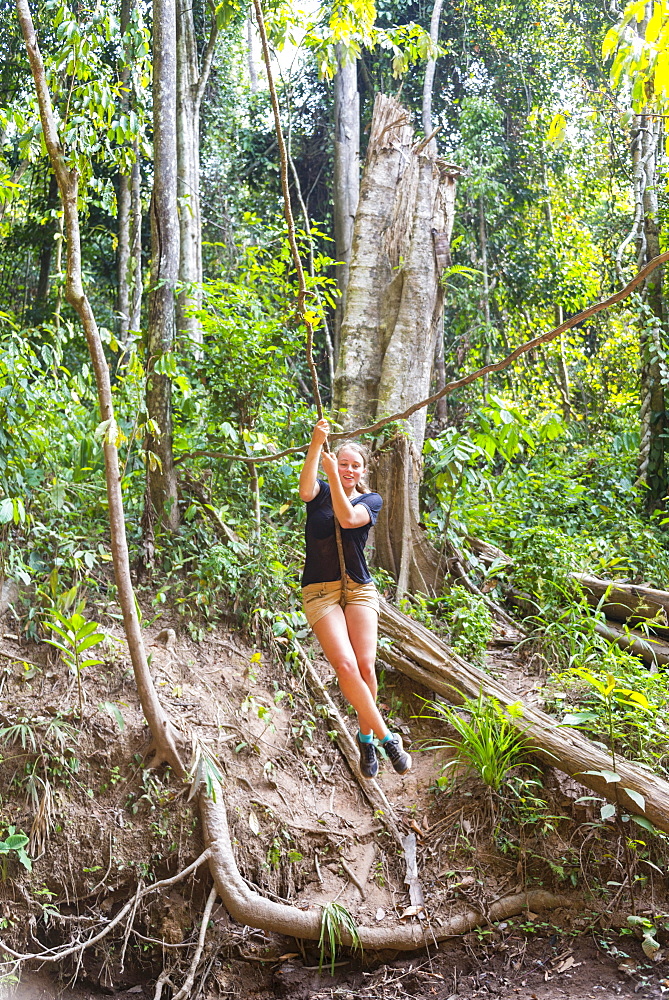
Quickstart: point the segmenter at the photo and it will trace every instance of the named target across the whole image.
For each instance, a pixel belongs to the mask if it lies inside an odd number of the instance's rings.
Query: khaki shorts
[[[302,588],[302,599],[304,612],[308,622],[311,627],[340,604],[341,590],[341,580],[329,582],[312,584]],[[379,597],[374,583],[360,584],[347,575],[346,603],[371,607],[378,615],[379,611]]]

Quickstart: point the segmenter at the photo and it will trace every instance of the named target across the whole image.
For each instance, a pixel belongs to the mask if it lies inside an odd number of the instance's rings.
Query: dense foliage
[[[620,284],[614,261],[636,211],[629,178],[633,140],[628,79],[635,85],[627,44],[630,17],[617,28],[608,8],[534,0],[530,3],[451,5],[443,12],[437,54],[427,40],[430,10],[424,5],[394,3],[319,14],[305,32],[290,12],[277,7],[269,20],[275,44],[303,39],[302,53],[280,57],[276,67],[292,157],[291,183],[311,289],[331,324],[334,306],[331,142],[333,38],[357,53],[364,123],[376,90],[397,88],[419,117],[424,57],[438,55],[433,111],[444,156],[462,167],[443,324],[447,374],[457,375],[506,352]],[[255,466],[250,457],[304,442],[314,412],[303,348],[304,331],[295,318],[295,279],[280,215],[277,153],[264,84],[250,86],[247,32],[239,13],[228,11],[223,18],[202,114],[201,159],[205,275],[202,348],[181,340],[155,367],[172,381],[183,519],[177,538],[156,527],[156,558],[146,597],[181,609],[195,632],[223,609],[239,615],[296,610],[302,510],[294,494],[299,456]],[[547,616],[564,605],[567,574],[577,569],[669,586],[661,497],[648,517],[644,481],[639,476],[639,378],[649,309],[642,294],[492,377],[448,398],[446,423],[435,420],[425,448],[424,519],[438,545],[445,536],[460,549],[473,534],[501,546],[514,564],[477,569],[479,585],[491,582],[500,601],[510,584],[535,596]],[[0,570],[24,587],[17,611],[22,626],[34,635],[45,612],[73,592],[97,594],[114,614],[94,385],[79,327],[63,296],[62,220],[55,185],[43,152],[29,73],[17,28],[8,13],[1,30],[13,57],[2,63],[0,238],[3,247],[0,385]],[[156,431],[145,409],[146,349],[143,333],[118,341],[116,252],[119,173],[141,163],[143,263],[149,254],[148,209],[152,169],[147,10],[137,3],[119,41],[119,11],[102,4],[81,12],[61,2],[40,6],[40,29],[57,113],[65,127],[69,153],[81,172],[86,281],[105,339],[122,436],[123,487],[131,545],[138,546],[144,529],[145,438]],[[317,326],[317,359],[324,395],[329,395],[326,326]],[[660,242],[665,208],[664,158],[657,160]],[[197,43],[202,53],[208,28],[204,4],[195,9]],[[634,272],[634,241],[620,256],[623,277]],[[620,47],[611,91],[607,62]],[[660,25],[653,26],[647,44],[661,47]]]

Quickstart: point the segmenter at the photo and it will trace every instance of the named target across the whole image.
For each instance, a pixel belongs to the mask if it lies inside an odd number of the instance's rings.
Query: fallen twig
[[[342,857],[338,860],[342,868],[352,883],[353,883],[360,893],[362,899],[364,900],[366,896],[366,892],[365,888],[353,870]]]
[[[12,661],[26,663],[39,669],[43,669],[44,665],[28,659],[21,655],[12,654],[4,650],[0,650],[0,656]]]
[[[197,969],[203,952],[207,929],[213,906],[217,896],[217,890],[215,886],[210,890],[203,914],[199,937],[196,949],[191,964],[188,975],[183,985],[173,998],[173,1000],[185,1000],[189,995],[193,985]]]

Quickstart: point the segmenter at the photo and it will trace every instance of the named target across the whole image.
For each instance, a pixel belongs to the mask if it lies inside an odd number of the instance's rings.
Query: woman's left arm
[[[321,461],[329,482],[333,509],[340,526],[345,529],[349,529],[363,526],[371,520],[369,510],[362,504],[352,505],[343,489],[338,471],[338,464],[336,456],[330,453],[323,453]]]

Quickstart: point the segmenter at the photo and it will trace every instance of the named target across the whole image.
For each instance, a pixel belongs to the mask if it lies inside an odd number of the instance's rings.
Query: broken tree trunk
[[[335,404],[346,429],[402,410],[429,394],[436,339],[441,327],[443,292],[441,277],[446,264],[454,211],[455,177],[436,153],[434,144],[414,143],[408,111],[393,98],[377,94],[354,231],[346,303],[341,327],[339,356],[335,382]],[[397,577],[399,592],[411,589],[433,592],[440,559],[429,551],[419,523],[418,499],[426,410],[422,407],[407,420],[404,431],[381,451],[375,475],[383,487],[385,503],[376,530],[376,562]]]
[[[669,783],[641,764],[631,763],[616,755],[615,766],[610,753],[571,727],[561,726],[547,714],[528,705],[523,705],[522,716],[511,716],[511,721],[521,729],[534,752],[548,764],[565,772],[610,801],[617,802],[632,815],[640,813],[639,807],[627,793],[627,789],[642,795],[646,806],[642,814],[660,829],[669,832]],[[495,699],[503,706],[519,705],[520,699],[496,680],[463,660],[438,638],[421,625],[382,601],[379,623],[380,634],[393,641],[390,647],[380,646],[378,653],[380,659],[456,705],[479,697],[480,693]],[[620,776],[619,782],[609,782],[597,772],[614,770]]]

